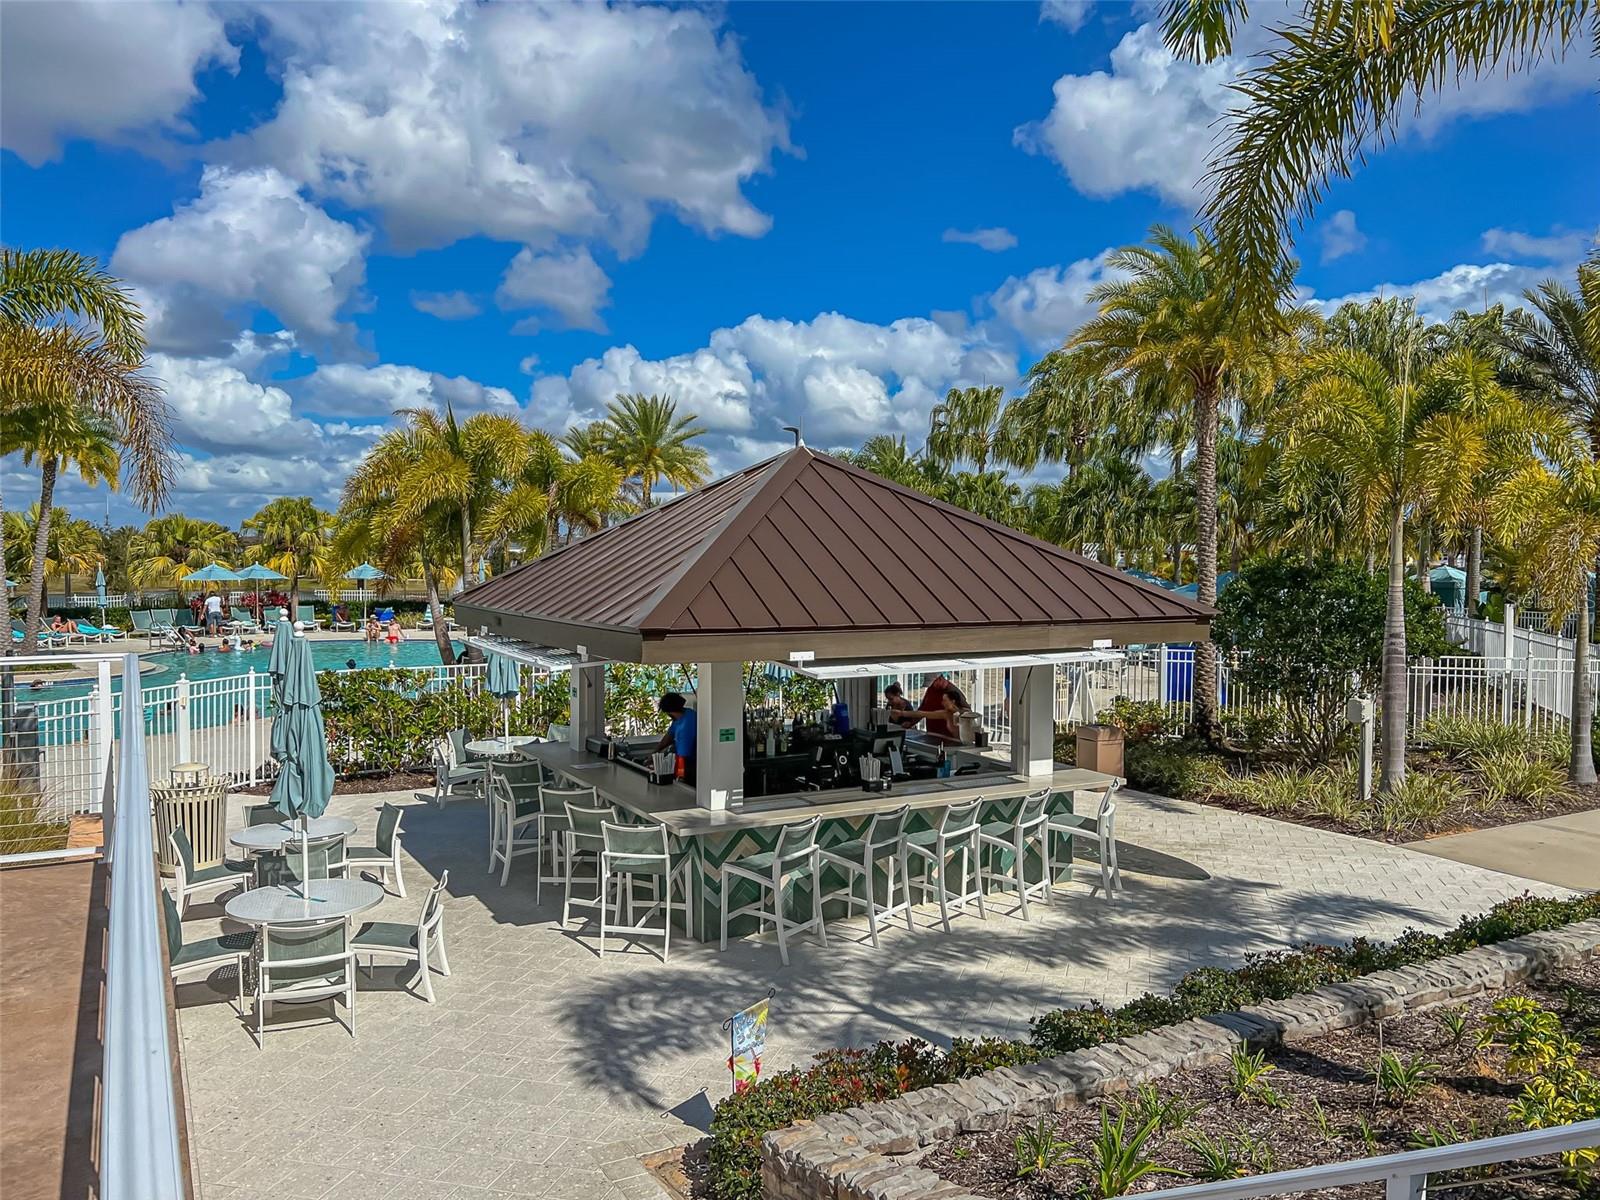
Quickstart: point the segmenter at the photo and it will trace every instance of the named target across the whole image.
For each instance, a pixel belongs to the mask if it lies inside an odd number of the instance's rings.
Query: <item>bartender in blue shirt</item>
[[[669,692],[662,695],[658,704],[659,710],[671,718],[671,724],[658,743],[657,751],[672,749],[677,757],[677,776],[689,783],[694,783],[697,736],[697,716],[695,710],[687,706],[685,697],[679,692]]]

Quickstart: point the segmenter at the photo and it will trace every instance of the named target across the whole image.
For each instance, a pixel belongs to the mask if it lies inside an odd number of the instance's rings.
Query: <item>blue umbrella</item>
[[[488,655],[487,690],[503,702],[503,735],[509,743],[509,700],[518,695],[520,688],[520,668],[516,661],[505,655],[491,651]]]
[[[106,624],[106,608],[107,600],[106,583],[103,566],[97,566],[95,585],[101,620],[100,624],[103,629]]]
[[[359,581],[363,584],[361,591],[363,600],[362,615],[362,623],[365,624],[366,614],[367,590],[365,586],[366,582],[386,578],[385,573],[377,567],[367,563],[362,563],[345,574],[344,578]]]
[[[237,582],[241,577],[231,569],[219,563],[213,563],[185,575],[180,582],[185,583],[228,582]]]
[[[251,564],[238,573],[237,578],[242,581],[285,581],[288,577],[262,564]],[[256,588],[257,602],[257,619],[260,620],[262,613],[262,602],[260,596],[260,589]]]
[[[328,755],[320,692],[308,641],[285,621],[278,622],[269,666],[276,710],[271,735],[271,750],[279,769],[270,797],[271,803],[286,817],[299,817],[302,843],[302,882],[309,878],[307,821],[323,815],[331,795],[334,778]]]

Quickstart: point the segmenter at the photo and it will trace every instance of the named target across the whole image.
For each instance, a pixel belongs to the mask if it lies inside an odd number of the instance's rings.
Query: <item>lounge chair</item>
[[[46,627],[41,626],[38,636],[50,646],[59,648],[67,645],[69,641],[69,635],[55,632]],[[12,642],[21,645],[26,641],[25,628],[22,622],[13,621],[12,626]]]
[[[76,638],[86,643],[90,642],[104,642],[110,640],[109,634],[105,631],[88,622],[79,620],[74,623],[75,632],[67,634],[69,642]]]
[[[347,606],[341,605],[330,609],[330,627],[334,632],[355,631],[359,628],[357,621],[349,619]],[[347,615],[342,619],[338,614],[342,608]]]
[[[130,617],[134,633],[142,636],[148,641],[153,641],[157,635],[154,627],[151,612],[140,610],[130,611]]]
[[[235,615],[231,616],[229,620],[224,623],[223,630],[236,634],[260,634],[264,632],[253,616],[243,608],[234,610]]]

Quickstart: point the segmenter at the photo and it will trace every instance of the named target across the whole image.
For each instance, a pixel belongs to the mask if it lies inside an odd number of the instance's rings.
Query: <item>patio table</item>
[[[226,916],[251,925],[299,924],[350,917],[377,906],[386,894],[379,885],[360,879],[314,879],[305,883],[256,888],[236,895],[225,906]]]
[[[238,829],[229,835],[229,842],[253,854],[279,850],[300,839],[300,831],[297,822],[286,821]],[[349,836],[358,830],[354,821],[340,817],[323,816],[310,820],[306,833],[309,840],[341,835]]]
[[[497,737],[472,741],[465,744],[468,754],[488,758],[507,758],[516,756],[521,747],[539,742],[539,738],[532,736],[520,737]]]

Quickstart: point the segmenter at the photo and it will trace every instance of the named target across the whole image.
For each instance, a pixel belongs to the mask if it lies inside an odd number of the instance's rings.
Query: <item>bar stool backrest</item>
[[[969,835],[975,832],[979,826],[978,816],[984,801],[979,797],[970,801],[952,805],[945,810],[939,828],[940,835],[947,840]]]
[[[909,817],[909,805],[903,805],[894,810],[878,814],[871,820],[865,840],[872,850],[887,850],[896,847],[904,833],[904,829]]]
[[[605,847],[604,825],[613,819],[614,813],[610,805],[600,805],[592,807],[578,805],[568,802],[564,806],[571,833],[573,850],[579,853],[595,853],[603,851]]]
[[[267,803],[247,805],[245,811],[246,827],[254,827],[277,823],[283,820],[282,815],[273,804]]]
[[[1024,832],[1043,825],[1048,818],[1045,809],[1051,794],[1047,788],[1024,797],[1018,811],[1016,823],[1018,830]]]
[[[516,805],[521,805],[537,801],[542,780],[540,763],[529,763],[490,762],[489,775],[492,790],[498,790],[503,798]]]
[[[592,786],[556,786],[545,784],[539,788],[539,805],[548,829],[566,827],[566,809],[569,804],[589,808],[600,807],[595,790]]]
[[[602,824],[603,843],[607,858],[611,860],[613,869],[624,869],[631,860],[637,865],[642,860],[663,864],[669,863],[669,856],[666,827],[659,825],[630,825],[607,821]]]
[[[815,850],[818,830],[820,823],[820,816],[814,816],[805,820],[784,825],[780,831],[776,848],[775,865],[782,865],[788,860],[808,854]]]

